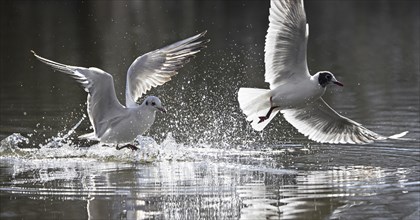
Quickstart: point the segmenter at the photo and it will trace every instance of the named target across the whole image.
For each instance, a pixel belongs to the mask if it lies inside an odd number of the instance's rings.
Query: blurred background
[[[34,50],[40,55],[58,62],[72,65],[101,68],[114,76],[117,95],[121,102],[125,103],[124,95],[126,71],[135,58],[147,52],[207,30],[207,36],[211,41],[206,49],[182,69],[172,81],[152,90],[147,94],[160,97],[168,110],[168,114],[164,115],[158,113],[157,120],[147,135],[161,141],[169,131],[180,142],[197,142],[245,144],[249,142],[264,144],[307,140],[279,116],[261,133],[254,132],[239,109],[236,93],[240,87],[257,87],[268,88],[268,84],[264,83],[264,46],[268,20],[269,1],[245,0],[228,1],[216,0],[200,1],[184,0],[180,1],[1,1],[1,5],[0,120],[0,139],[16,132],[33,135],[41,140],[71,128],[86,112],[86,93],[70,78],[49,68],[35,59],[29,51]],[[400,132],[402,128],[383,126],[386,120],[395,115],[395,110],[409,112],[396,122],[418,128],[419,118],[415,112],[419,109],[419,39],[420,15],[418,1],[375,0],[367,1],[348,1],[317,0],[304,2],[310,29],[308,52],[308,65],[312,74],[322,70],[330,70],[346,85],[342,89],[330,88],[326,95],[327,101],[341,113],[385,134]],[[86,118],[77,131],[78,135],[90,132],[89,122]]]
[[[58,219],[62,218],[85,219],[366,219],[418,219],[420,211],[420,151],[419,147],[420,131],[420,51],[420,1],[404,0],[306,0],[305,6],[310,32],[308,50],[308,65],[312,74],[322,70],[330,70],[346,86],[329,88],[324,97],[334,109],[380,134],[389,135],[407,130],[412,141],[390,140],[364,145],[340,145],[318,144],[307,140],[278,115],[262,133],[253,131],[240,110],[236,100],[239,87],[269,87],[264,81],[264,45],[268,22],[269,0],[223,0],[74,1],[57,1],[1,0],[0,8],[0,141],[0,218]],[[124,96],[126,71],[135,58],[145,53],[205,31],[211,42],[169,82],[151,90],[147,95],[159,96],[168,110],[168,114],[157,114],[157,120],[147,134],[160,144],[143,146],[142,151],[118,150],[89,143],[61,144],[57,136],[61,137],[86,114],[86,93],[74,80],[36,60],[30,50],[55,61],[71,65],[101,68],[113,75],[118,98],[125,104]],[[12,133],[20,133],[29,139],[29,146],[45,146],[39,149],[16,148],[22,137]],[[85,119],[72,138],[91,131],[89,121]],[[175,139],[165,138],[170,131]]]

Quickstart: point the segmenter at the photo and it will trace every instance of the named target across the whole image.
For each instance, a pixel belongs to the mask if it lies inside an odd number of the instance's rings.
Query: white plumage
[[[116,97],[113,78],[110,74],[100,69],[93,67],[89,68],[67,65],[55,62],[42,57],[33,52],[34,56],[42,62],[61,72],[68,74],[83,86],[84,90],[88,93],[87,104],[88,115],[94,131],[91,133],[80,136],[79,138],[89,139],[111,144],[123,144],[132,142],[137,136],[142,134],[148,130],[155,120],[155,115],[156,111],[166,112],[159,98],[152,96],[147,97],[141,104],[136,103],[140,97],[153,87],[159,86],[170,80],[172,76],[176,75],[178,70],[203,48],[208,41],[202,39],[206,32],[203,32],[194,36],[154,51],[145,54],[137,58],[131,65],[128,70],[127,76],[126,97],[126,106],[122,105]]]
[[[309,26],[306,22],[303,0],[271,0],[269,20],[269,26],[266,37],[265,52],[265,81],[270,84],[270,89],[239,88],[238,99],[240,107],[255,130],[262,131],[278,112],[282,113],[286,120],[300,132],[312,140],[323,143],[348,143],[355,144],[366,143],[389,138],[400,138],[408,132],[404,132],[389,137],[385,137],[367,129],[360,124],[337,113],[321,98],[325,91],[327,86],[335,84],[341,86],[343,85],[336,80],[333,74],[327,71],[321,71],[311,76],[307,66],[307,42],[309,34]]]

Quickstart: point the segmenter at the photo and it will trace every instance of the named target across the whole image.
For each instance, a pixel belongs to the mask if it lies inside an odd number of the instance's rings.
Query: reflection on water
[[[311,171],[302,176],[289,171],[273,173],[267,172],[263,169],[252,171],[237,168],[221,166],[213,163],[193,162],[162,162],[151,165],[142,165],[107,163],[93,163],[89,160],[73,159],[46,160],[48,169],[38,167],[41,161],[25,162],[17,160],[11,161],[2,161],[2,165],[12,161],[16,166],[7,168],[19,182],[2,183],[2,200],[10,199],[19,201],[27,198],[27,203],[15,208],[12,203],[2,207],[11,214],[19,213],[18,209],[30,208],[34,203],[50,203],[51,207],[61,206],[55,216],[74,218],[82,217],[86,215],[93,219],[125,217],[129,219],[157,217],[167,219],[205,218],[230,219],[243,219],[270,218],[293,219],[297,218],[320,219],[330,216],[344,216],[357,214],[364,209],[374,209],[383,205],[398,202],[404,202],[403,209],[393,214],[398,218],[408,216],[416,211],[418,203],[407,204],[406,201],[415,201],[416,197],[412,192],[418,192],[419,182],[408,182],[406,175],[411,175],[409,170],[387,170],[376,167],[336,167],[328,171]],[[44,215],[50,216],[52,210],[34,210],[32,215],[25,213],[26,218]],[[72,203],[81,210],[86,209],[86,214],[63,208]],[[389,184],[387,178],[397,178],[398,184]],[[368,207],[371,199],[381,202],[373,207]],[[398,192],[399,196],[394,196]]]
[[[420,110],[419,1],[305,1],[310,30],[308,61],[311,72],[330,70],[345,84],[345,88],[327,91],[325,99],[337,110],[380,134],[387,135],[409,130],[408,141],[386,141],[365,145],[320,145],[307,140],[279,116],[262,132],[252,131],[238,107],[235,94],[240,87],[267,87],[263,80],[264,65],[263,57],[269,1],[112,1],[108,2],[2,1],[1,9],[0,134],[0,218],[85,219],[375,219],[420,219]],[[181,70],[171,82],[151,90],[150,94],[160,96],[170,113],[159,117],[145,137],[139,137],[141,151],[121,150],[77,140],[77,136],[91,130],[87,118],[75,127],[85,113],[86,94],[75,82],[37,62],[28,51],[32,49],[48,58],[74,65],[97,66],[113,74],[118,98],[123,102],[126,70],[136,56],[208,29],[209,47]]]
[[[249,149],[242,154],[236,149],[225,150],[202,145],[192,147],[178,144],[169,136],[161,145],[149,143],[147,138],[142,139],[142,152],[120,151],[110,147],[96,146],[81,149],[74,145],[63,146],[58,148],[43,147],[39,149],[23,149],[15,148],[12,152],[4,148],[0,160],[1,180],[0,199],[7,202],[2,208],[1,217],[21,216],[33,218],[43,216],[54,218],[60,217],[101,219],[105,218],[140,219],[156,218],[169,219],[300,219],[346,218],[346,216],[358,216],[363,219],[366,215],[378,216],[378,209],[397,218],[416,216],[418,212],[420,189],[418,158],[398,168],[387,167],[379,164],[393,157],[383,152],[386,147],[369,149],[371,157],[378,158],[369,165],[348,165],[349,161],[341,160],[363,151],[363,147],[339,147],[339,155],[334,148],[321,146],[309,149],[303,146],[283,145],[281,150],[262,151]],[[158,156],[172,151],[176,148],[180,157],[174,160]],[[153,163],[146,163],[144,152],[154,152],[146,156],[154,159]],[[323,160],[322,155],[332,161],[310,161],[308,157]],[[32,210],[34,206],[47,208]],[[22,213],[22,209],[32,211]],[[289,160],[278,160],[285,157]]]

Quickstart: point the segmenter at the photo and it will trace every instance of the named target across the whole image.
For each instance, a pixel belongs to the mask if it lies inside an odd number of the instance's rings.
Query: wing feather
[[[203,40],[203,36],[205,36],[206,32],[201,33],[196,35],[151,52],[145,54],[137,58],[128,69],[127,77],[126,98],[126,106],[131,107],[135,106],[136,100],[153,87],[161,85],[171,80],[171,77],[177,74],[177,71],[192,59],[194,55],[201,51],[209,40]]]
[[[301,108],[286,109],[281,111],[288,122],[298,129],[298,131],[306,136],[310,139],[322,143],[342,144],[349,143],[354,143],[361,144],[373,142],[373,141],[386,139],[387,137],[378,134],[364,127],[360,124],[339,114],[335,111],[321,98],[321,99],[314,103],[305,107]]]
[[[303,5],[303,0],[272,0],[271,5],[269,19],[269,26],[266,37],[265,50],[265,81],[270,84],[270,89],[273,89],[285,83],[295,80],[299,80],[303,77],[310,77],[307,65],[306,56],[308,33],[308,26],[306,23],[306,17]]]
[[[109,73],[94,67],[89,68],[66,65],[44,58],[38,55],[33,51],[32,52],[36,58],[54,69],[67,74],[76,80],[84,89],[88,93],[87,104],[87,109],[90,121],[93,127],[96,138],[100,138],[106,131],[108,123],[113,119],[120,116],[120,114],[124,108],[117,99],[115,91],[113,78]],[[93,138],[92,134],[85,135],[91,138]]]

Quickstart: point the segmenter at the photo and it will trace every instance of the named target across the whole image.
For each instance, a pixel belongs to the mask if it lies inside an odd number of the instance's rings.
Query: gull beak
[[[165,108],[161,107],[157,107],[158,110],[164,113],[166,113],[167,112]]]
[[[339,86],[343,87],[344,85],[340,82],[336,80],[331,82],[333,82],[333,83]]]

